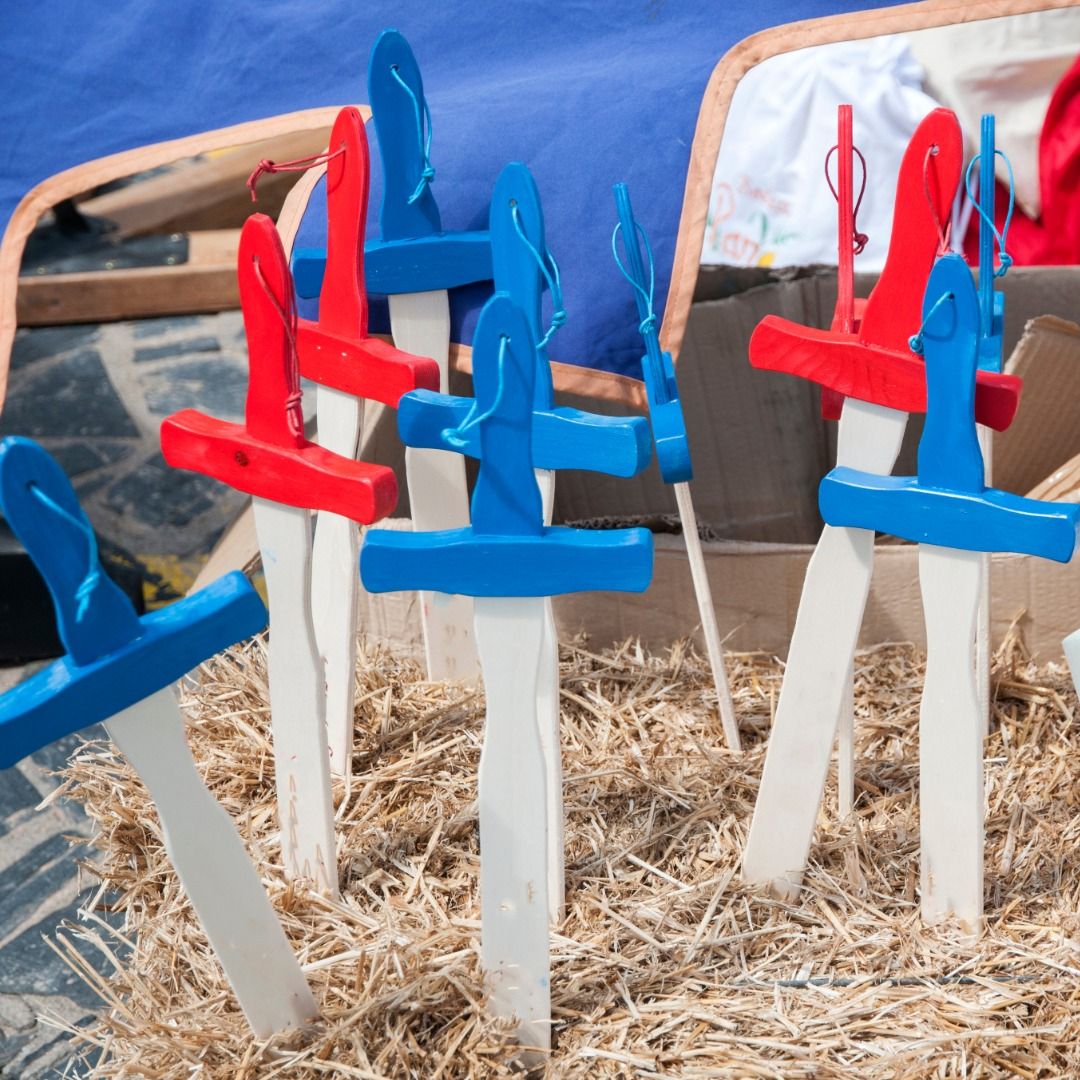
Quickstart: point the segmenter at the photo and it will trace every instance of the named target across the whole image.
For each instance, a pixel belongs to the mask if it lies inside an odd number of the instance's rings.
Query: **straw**
[[[1074,692],[1064,665],[1033,667],[1014,633],[994,660],[995,706],[987,748],[987,932],[977,941],[920,925],[918,913],[917,713],[924,657],[913,645],[886,646],[859,654],[856,663],[857,807],[845,824],[838,821],[833,777],[800,902],[784,904],[741,887],[737,872],[783,666],[764,654],[728,654],[731,684],[746,750],[737,756],[720,745],[709,666],[684,644],[653,656],[634,643],[598,652],[582,641],[561,650],[568,907],[552,938],[553,1076],[853,1078],[1053,1076],[1080,1075],[1080,744]],[[265,646],[260,640],[206,664],[184,702],[193,752],[210,787],[237,821],[321,1004],[324,1020],[309,1031],[254,1043],[163,851],[157,819],[137,778],[108,744],[87,744],[71,761],[64,787],[95,820],[102,894],[114,890],[132,952],[99,920],[62,928],[54,945],[103,997],[102,1013],[78,1037],[102,1056],[89,1075],[177,1078],[497,1077],[515,1072],[505,1027],[486,1019],[479,968],[475,777],[481,742],[483,695],[459,686],[423,682],[419,668],[368,646],[359,663],[353,779],[335,786],[343,896],[337,904],[285,883],[279,865],[266,699]],[[105,983],[79,958],[100,950],[122,957]]]

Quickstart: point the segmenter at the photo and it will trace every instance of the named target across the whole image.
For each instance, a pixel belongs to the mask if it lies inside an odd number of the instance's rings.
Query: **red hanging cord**
[[[309,169],[328,162],[335,157],[345,152],[346,147],[342,146],[332,152],[327,150],[314,155],[282,162],[275,162],[269,159],[261,159],[248,178],[246,184],[251,192],[253,202],[257,201],[256,187],[261,176],[265,173],[274,173],[290,171],[305,171]]]
[[[947,254],[950,250],[951,220],[943,225],[935,200],[930,188],[930,159],[938,153],[938,144],[931,144],[927,149],[923,164],[924,193],[937,229],[939,239],[938,252],[939,256]]]
[[[857,230],[857,217],[865,192],[867,181],[867,171],[865,159],[858,147],[852,146],[852,151],[858,158],[862,167],[862,177],[860,190],[853,209],[851,225],[852,229],[853,252],[856,256],[862,253],[869,239],[868,235]],[[835,199],[839,202],[840,196],[833,182],[829,172],[829,164],[833,154],[839,150],[839,144],[832,146],[825,159],[825,175],[829,188]]]

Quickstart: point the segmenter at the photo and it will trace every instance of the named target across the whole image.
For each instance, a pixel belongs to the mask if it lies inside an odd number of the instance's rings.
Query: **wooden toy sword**
[[[357,456],[366,400],[394,408],[403,393],[420,387],[439,388],[440,369],[434,360],[411,355],[368,335],[368,305],[364,277],[364,240],[370,176],[368,143],[361,114],[353,107],[342,109],[335,122],[327,153],[327,246],[317,322],[297,319],[297,346],[300,374],[317,382],[318,442],[323,448],[350,458]],[[348,516],[321,509],[317,515],[312,557],[311,603],[315,637],[325,670],[327,725],[331,772],[342,775],[349,773],[353,732],[358,591],[358,527]]]
[[[923,287],[944,238],[941,222],[947,220],[960,177],[962,150],[959,127],[953,113],[937,108],[924,119],[912,137],[900,166],[893,227],[887,262],[853,332],[813,330],[769,315],[759,324],[750,342],[750,362],[756,367],[785,371],[818,381],[826,390],[824,412],[831,417],[838,394],[843,396],[836,462],[888,475],[898,455],[909,412],[922,412],[927,403],[923,360],[911,352],[908,339],[919,324]],[[838,723],[850,724],[852,665],[870,582],[873,557],[873,531],[835,528],[826,525],[808,565],[760,789],[743,859],[742,875],[749,882],[770,884],[783,895],[795,895],[806,863]],[[976,409],[982,421],[998,429],[1007,426],[1015,412],[1020,383],[1010,376],[983,371],[976,392]],[[851,805],[850,729],[841,751],[842,807]],[[853,222],[842,213],[848,244]],[[848,316],[855,322],[858,306]]]
[[[920,717],[920,802],[922,915],[930,923],[954,916],[973,931],[980,925],[983,899],[983,733],[974,652],[982,582],[981,553],[997,551],[1033,555],[1067,563],[1075,552],[1080,506],[1034,500],[986,487],[975,427],[975,387],[978,368],[980,305],[969,268],[961,257],[951,254],[938,260],[927,284],[920,338],[926,356],[927,417],[919,448],[917,477],[881,476],[839,466],[823,479],[818,497],[823,518],[832,526],[886,532],[918,543],[920,580],[927,630],[927,667]]]
[[[656,315],[653,310],[654,270],[651,248],[646,234],[634,217],[627,186],[622,182],[613,186],[619,220],[612,237],[612,250],[617,266],[633,287],[641,331],[646,347],[642,368],[649,408],[649,418],[661,476],[674,490],[706,647],[717,695],[719,714],[729,749],[740,750],[740,739],[724,662],[724,654],[702,550],[689,482],[693,478],[688,438],[671,354],[660,349]],[[619,258],[616,240],[621,230],[628,266]],[[638,236],[644,240],[649,264],[648,279],[645,272]]]
[[[490,227],[496,288],[508,294],[525,313],[537,348],[533,416],[533,455],[543,500],[545,524],[551,523],[556,469],[572,468],[618,476],[634,476],[648,465],[652,453],[647,422],[641,417],[611,417],[556,405],[545,344],[561,321],[561,299],[555,294],[551,302],[556,313],[547,332],[542,327],[542,293],[549,277],[552,294],[558,293],[557,271],[546,249],[543,215],[538,191],[530,170],[518,162],[506,165],[495,184],[490,210]],[[550,601],[545,606],[545,630],[542,643],[538,696],[540,735],[548,765],[548,830],[551,858],[548,881],[552,890],[549,907],[553,921],[560,921],[563,907],[563,824],[562,775],[559,735],[558,646],[554,617]],[[399,410],[399,432],[407,446],[453,450],[475,458],[482,454],[478,429],[466,423],[477,407],[474,399],[419,391],[403,398]]]
[[[435,173],[430,160],[431,123],[419,67],[406,39],[396,30],[385,30],[377,39],[369,61],[368,92],[383,169],[383,198],[379,216],[381,237],[367,244],[365,272],[368,291],[388,295],[391,329],[395,345],[436,361],[440,380],[433,388],[447,392],[449,375],[450,314],[447,289],[491,279],[491,246],[488,231],[444,232],[431,186]],[[419,530],[459,527],[468,523],[468,498],[463,458],[431,448],[409,447],[406,452],[406,471],[413,527]],[[472,632],[472,606],[469,598],[422,594],[421,614],[428,674],[431,679],[474,679],[480,674]],[[297,250],[293,262],[299,296],[318,296],[327,254],[316,249]]]
[[[172,685],[215,653],[263,629],[267,613],[251,584],[237,571],[183,600],[141,617],[100,566],[94,532],[61,468],[36,442],[12,436],[0,443],[0,505],[9,524],[35,562],[49,588],[67,655],[0,697],[0,768],[5,768],[59,738],[100,721],[146,785],[159,813],[166,851],[257,1038],[306,1024],[318,1015],[315,1001],[230,817],[204,786],[192,760]]]
[[[305,439],[301,407],[292,284],[281,243],[270,218],[254,214],[243,227],[238,259],[239,286],[249,350],[249,378],[245,423],[233,425],[187,409],[166,419],[161,426],[161,448],[168,464],[210,475],[253,496],[255,519],[270,605],[269,686],[283,864],[288,877],[308,877],[331,895],[337,892],[334,827],[325,718],[326,686],[311,616],[310,589],[311,534],[309,509],[327,510],[366,525],[387,515],[396,503],[397,489],[393,471],[332,453]]]
[[[493,986],[491,1006],[496,1016],[517,1017],[519,1039],[530,1048],[550,1046],[547,765],[538,730],[537,692],[546,621],[546,597],[567,592],[602,590],[644,591],[652,574],[652,539],[644,528],[601,531],[545,526],[541,495],[533,471],[536,345],[527,315],[504,293],[496,293],[482,311],[473,342],[475,405],[458,434],[479,433],[480,471],[472,502],[471,527],[428,534],[369,530],[360,556],[363,582],[371,592],[417,588],[475,596],[476,628],[487,700],[487,720],[478,781],[481,858],[482,962]]]

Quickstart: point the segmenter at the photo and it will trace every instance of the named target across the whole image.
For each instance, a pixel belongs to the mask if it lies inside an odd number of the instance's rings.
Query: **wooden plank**
[[[181,161],[165,172],[103,194],[83,199],[78,205],[83,214],[113,222],[118,238],[168,231],[190,231],[234,224],[243,220],[251,210],[251,197],[245,182],[258,161],[264,158],[281,161],[317,154],[328,144],[329,127],[296,132],[231,148],[212,155]],[[296,181],[295,173],[265,174],[259,182],[259,209],[273,216]]]
[[[216,545],[191,586],[189,593],[197,592],[224,574],[234,570],[240,570],[250,575],[260,566],[261,562],[255,526],[253,508],[249,500],[239,515],[228,527]]]
[[[225,229],[203,230],[189,233],[187,266],[197,266],[229,264],[235,267],[237,259],[241,229]]]
[[[162,315],[208,313],[240,307],[236,276],[236,252],[240,230],[217,230],[189,235],[189,260],[181,265],[80,272],[20,278],[17,299],[17,322],[20,327],[103,322]]]
[[[1053,473],[1030,490],[1027,494],[1030,498],[1064,502],[1080,502],[1080,453],[1070,459]]]

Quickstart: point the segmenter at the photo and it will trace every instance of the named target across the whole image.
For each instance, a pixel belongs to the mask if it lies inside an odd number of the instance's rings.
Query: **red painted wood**
[[[245,411],[246,425],[253,438],[286,448],[296,448],[304,443],[298,372],[294,344],[296,313],[291,277],[281,242],[272,220],[264,214],[254,214],[245,222],[241,234],[237,263],[238,285],[249,355],[249,378]]]
[[[412,390],[420,388],[438,391],[440,384],[438,366],[434,360],[409,354],[396,349],[388,342],[379,338],[367,338],[360,342],[324,332],[320,324],[300,319],[298,336],[303,345],[301,352],[301,369],[304,377],[357,397],[396,407],[402,395]]]
[[[924,288],[941,247],[942,225],[948,222],[963,163],[962,137],[953,112],[938,108],[921,122],[909,143],[899,171],[893,226],[885,268],[866,302],[854,301],[853,314],[858,327],[850,334],[836,328],[824,332],[769,315],[761,322],[751,338],[749,354],[751,366],[794,374],[822,385],[822,414],[828,419],[839,419],[844,395],[901,411],[924,412],[926,399],[924,362],[911,351],[907,340],[920,329]],[[1015,415],[1023,382],[1016,377],[981,371],[977,375],[976,414],[979,422],[996,430],[1005,430]]]
[[[238,281],[249,351],[249,382],[244,424],[227,423],[188,409],[167,418],[161,426],[161,449],[168,464],[209,475],[249,494],[288,505],[337,513],[367,525],[391,513],[397,501],[397,483],[391,468],[359,462],[325,450],[304,438],[295,337],[295,312],[292,283],[282,245],[272,220],[258,213],[249,218],[242,231],[238,259]]]
[[[841,104],[838,108],[838,121],[837,166],[838,171],[837,194],[838,220],[838,290],[832,328],[843,333],[854,333],[854,256],[853,239],[855,230],[854,222],[853,161],[854,157],[852,108],[850,104]]]
[[[833,331],[850,334],[856,331],[856,300],[854,294],[854,257],[853,238],[855,230],[853,179],[853,160],[854,156],[852,108],[850,104],[840,104],[838,108],[838,180],[837,184],[838,240],[837,298],[831,325]],[[824,419],[839,420],[843,405],[843,396],[826,387],[821,388],[821,408]],[[865,306],[865,299],[860,303],[860,318]]]
[[[347,459],[310,442],[289,450],[253,438],[245,425],[224,422],[193,410],[185,410],[168,417],[161,426],[162,453],[171,466],[210,475],[247,494],[292,506],[334,512],[362,524],[371,524],[391,514],[397,502],[397,483],[391,468]]]
[[[326,333],[359,340],[368,334],[368,309],[363,269],[365,223],[369,196],[370,174],[369,148],[362,118],[355,107],[346,107],[339,112],[332,130],[329,146],[330,152],[343,151],[328,162],[326,176],[327,218],[327,255],[319,306],[319,326]]]
[[[939,108],[932,111],[920,124],[913,135],[901,163],[895,199],[894,220],[886,262],[880,278],[868,299],[859,335],[866,342],[908,353],[908,338],[918,331],[921,321],[923,295],[940,246],[940,227],[948,224],[963,165],[963,144],[959,124],[953,111]],[[937,154],[926,155],[936,145]],[[933,202],[933,210],[927,196],[928,189]]]
[[[363,121],[357,108],[342,108],[332,128],[326,177],[328,225],[326,266],[320,295],[318,323],[303,319],[298,326],[297,341],[301,373],[307,378],[340,391],[395,407],[402,394],[418,388],[439,390],[439,372],[437,362],[397,350],[382,340],[368,338],[368,308],[364,277],[364,239],[370,180],[369,150]]]
[[[750,354],[755,368],[788,372],[813,381],[838,394],[878,404],[908,413],[926,412],[926,387],[924,362],[910,351],[905,355],[861,341],[854,335],[840,335],[828,330],[813,329],[773,316],[766,316],[756,327],[750,343]],[[1007,428],[1014,417],[1019,401],[1022,382],[1018,377],[994,372],[978,371],[975,405],[978,422],[999,431]]]

